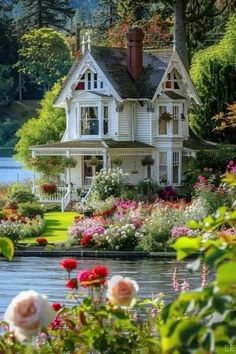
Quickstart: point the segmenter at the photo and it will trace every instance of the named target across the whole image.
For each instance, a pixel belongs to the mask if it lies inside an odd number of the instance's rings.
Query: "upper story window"
[[[178,90],[180,89],[178,75],[175,71],[171,71],[173,72],[168,73],[166,79],[163,84],[163,88],[166,90]]]
[[[100,110],[99,106],[85,106],[80,108],[80,132],[81,136],[84,135],[93,135],[91,136],[98,135],[107,136],[109,133],[109,115],[108,104],[104,104]]]
[[[81,107],[81,135],[98,135],[99,133],[99,126],[98,111],[98,107],[94,106],[90,106],[92,107]]]
[[[90,70],[88,70],[82,75],[75,89],[76,90],[85,90],[89,91],[92,90],[103,89],[103,81],[102,81],[98,79],[98,75],[97,73]]]
[[[164,106],[159,106],[158,115],[158,134],[160,135],[164,135],[168,136],[169,135],[179,135],[180,131],[180,105],[166,106],[162,105]]]

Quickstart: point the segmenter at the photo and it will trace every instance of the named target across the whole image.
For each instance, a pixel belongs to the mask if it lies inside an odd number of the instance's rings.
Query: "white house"
[[[130,175],[128,182],[134,184],[146,177],[151,177],[157,182],[164,178],[171,184],[180,185],[185,162],[185,156],[191,155],[192,151],[189,136],[188,111],[191,103],[200,104],[200,100],[189,76],[176,50],[163,50],[156,54],[146,53],[142,49],[143,31],[136,27],[130,29],[127,34],[127,49],[119,48],[90,47],[90,44],[76,60],[68,74],[55,100],[55,106],[64,108],[66,112],[66,129],[60,142],[35,146],[31,147],[33,156],[50,155],[57,155],[70,156],[76,159],[77,167],[68,169],[65,173],[66,182],[81,188],[86,188],[90,185],[92,177],[99,169],[110,167],[115,155],[122,160],[121,168]],[[151,167],[143,166],[140,161],[147,156],[152,157],[155,162]],[[95,156],[99,162],[96,166],[91,166],[87,161]]]

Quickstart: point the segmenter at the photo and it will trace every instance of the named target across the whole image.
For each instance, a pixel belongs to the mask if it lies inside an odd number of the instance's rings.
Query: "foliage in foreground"
[[[202,264],[212,272],[213,279],[208,285],[205,281],[201,282],[201,287],[190,292],[182,291],[174,301],[164,307],[161,294],[153,299],[139,300],[134,298],[139,287],[135,281],[121,276],[113,276],[106,285],[107,271],[106,267],[99,265],[91,269],[82,269],[75,276],[73,272],[77,266],[77,260],[68,258],[61,260],[59,265],[67,271],[67,279],[64,285],[71,290],[68,296],[75,300],[75,305],[69,308],[54,303],[55,316],[50,325],[44,329],[35,337],[35,328],[30,332],[30,326],[34,324],[35,318],[31,313],[27,314],[27,326],[20,328],[19,338],[19,317],[5,315],[5,320],[15,332],[15,336],[6,330],[6,324],[2,323],[6,331],[1,335],[0,348],[6,354],[10,348],[11,352],[24,354],[29,353],[87,354],[91,351],[97,354],[141,353],[190,354],[235,352],[236,348],[236,248],[235,232],[236,222],[236,209],[222,206],[213,214],[199,221],[194,220],[189,223],[189,227],[198,231],[199,236],[193,238],[179,237],[172,246],[177,251],[177,259],[181,260],[193,253],[199,252],[197,258],[188,265],[189,270],[196,271]],[[206,232],[211,233],[216,229],[225,225],[232,228],[233,232],[222,231],[215,240],[209,239],[205,241],[200,234]],[[232,186],[236,186],[236,179],[234,175],[228,173],[224,180]],[[34,305],[37,309],[39,323],[37,328],[41,329],[40,320],[43,309]],[[33,304],[30,296],[30,300],[24,299],[24,305]],[[87,290],[87,294],[81,301],[81,293]],[[26,340],[22,342],[22,334]],[[21,306],[15,306],[19,311]],[[8,307],[7,313],[11,312]]]

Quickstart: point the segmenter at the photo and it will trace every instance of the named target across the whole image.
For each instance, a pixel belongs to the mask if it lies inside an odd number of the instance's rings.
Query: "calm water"
[[[64,287],[65,273],[58,265],[59,259],[54,258],[26,257],[15,257],[13,261],[9,262],[3,259],[0,260],[1,281],[0,290],[0,318],[2,318],[4,312],[11,299],[21,291],[31,289],[46,294],[50,302],[57,301],[65,303],[65,296],[68,290]],[[188,279],[190,284],[191,289],[195,288],[199,286],[199,274],[191,274],[185,270],[186,263],[182,262],[180,263],[173,260],[167,260],[145,259],[135,260],[97,259],[78,258],[78,269],[88,268],[98,264],[103,264],[107,266],[109,270],[109,277],[116,274],[133,278],[138,282],[140,289],[139,296],[144,297],[163,292],[167,295],[166,299],[169,300],[175,296],[171,286],[172,275],[175,267],[178,266],[178,280]]]
[[[17,162],[11,157],[1,157],[0,155],[0,183],[6,183],[21,182],[27,179],[31,179],[32,181],[33,175],[32,171],[27,170],[23,170],[20,164]]]

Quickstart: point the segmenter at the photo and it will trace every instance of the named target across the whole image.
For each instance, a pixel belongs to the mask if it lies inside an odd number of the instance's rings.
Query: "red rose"
[[[82,270],[77,273],[77,277],[81,285],[81,286],[85,287],[88,286],[91,281],[92,279],[93,281],[93,275],[92,271],[88,269],[83,269],[85,270]]]
[[[71,289],[77,289],[78,287],[78,282],[76,278],[71,278],[73,279],[69,279],[65,282],[65,286]]]
[[[55,311],[59,311],[61,308],[61,304],[59,302],[55,302],[51,304],[51,306]]]
[[[96,277],[97,278],[105,278],[107,275],[108,274],[107,267],[106,267],[102,265],[99,265],[95,266],[92,270],[93,274],[94,273]]]
[[[61,267],[69,271],[74,270],[72,269],[76,269],[77,265],[77,260],[73,258],[65,258],[63,259],[59,262],[59,263]]]

